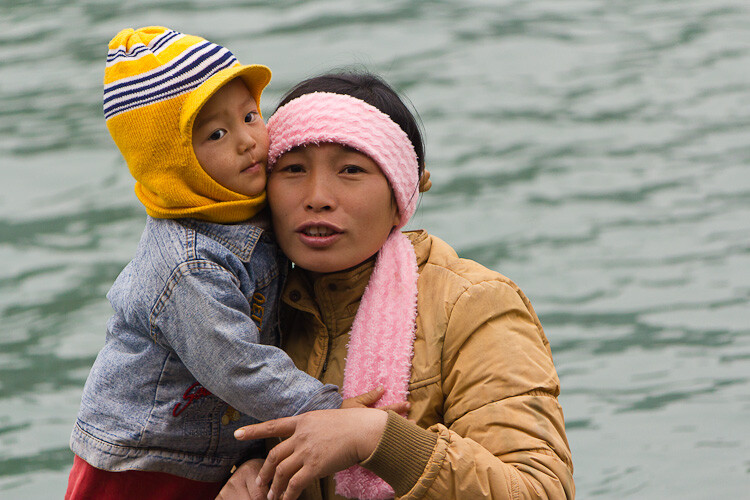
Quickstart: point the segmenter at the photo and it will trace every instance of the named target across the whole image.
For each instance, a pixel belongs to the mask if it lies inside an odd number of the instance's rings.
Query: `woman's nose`
[[[306,209],[314,211],[325,211],[332,210],[336,207],[336,202],[334,194],[331,188],[331,183],[321,174],[313,173],[310,177],[308,183],[308,188],[306,204]]]

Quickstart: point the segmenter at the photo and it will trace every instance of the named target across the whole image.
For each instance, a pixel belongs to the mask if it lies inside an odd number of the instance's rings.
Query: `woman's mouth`
[[[324,226],[309,226],[303,230],[303,233],[308,236],[318,237],[322,237],[329,236],[335,232],[331,228]]]
[[[329,246],[336,242],[341,236],[343,232],[340,228],[329,224],[323,224],[309,223],[298,227],[297,232],[302,242],[309,247],[318,248],[324,248]]]

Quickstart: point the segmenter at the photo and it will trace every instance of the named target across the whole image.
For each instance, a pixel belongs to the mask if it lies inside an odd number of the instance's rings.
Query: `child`
[[[149,216],[135,256],[118,277],[108,295],[115,313],[108,322],[106,341],[93,366],[83,392],[81,408],[71,436],[71,448],[76,455],[66,498],[173,498],[213,498],[234,465],[264,452],[262,442],[245,443],[235,440],[232,432],[240,426],[317,409],[339,408],[343,402],[336,386],[326,385],[296,368],[288,356],[278,348],[277,303],[287,264],[269,231],[268,215],[264,212],[268,134],[259,110],[259,98],[271,75],[267,66],[241,66],[229,50],[200,38],[159,27],[121,30],[110,42],[104,81],[104,113],[108,128],[136,180],[135,189]]]

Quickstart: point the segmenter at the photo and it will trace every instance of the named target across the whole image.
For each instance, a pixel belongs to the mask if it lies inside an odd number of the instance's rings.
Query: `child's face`
[[[217,182],[231,191],[248,196],[256,196],[264,192],[266,181],[266,169],[269,140],[266,126],[259,113],[257,105],[244,83],[239,79],[234,79],[217,91],[204,105],[196,117],[193,128],[193,146],[195,154],[202,168]]]

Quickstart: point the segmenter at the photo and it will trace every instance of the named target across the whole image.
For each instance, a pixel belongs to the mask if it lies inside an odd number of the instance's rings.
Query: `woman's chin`
[[[325,257],[325,259],[302,259],[299,261],[293,259],[294,265],[308,272],[316,274],[326,274],[340,272],[344,272],[355,268],[368,261],[373,261],[376,257],[377,253],[363,259],[358,258],[348,259],[342,257],[338,259]]]
[[[342,271],[357,266],[349,266],[341,267],[340,265],[336,265],[329,262],[325,262],[311,261],[306,259],[301,262],[294,261],[295,266],[312,273],[317,274],[327,274]]]
[[[378,252],[385,238],[369,239],[365,236],[344,231],[322,236],[314,236],[301,232],[297,232],[290,238],[277,237],[282,250],[295,265],[309,272],[321,274],[345,271],[356,267],[364,262],[373,258]]]

